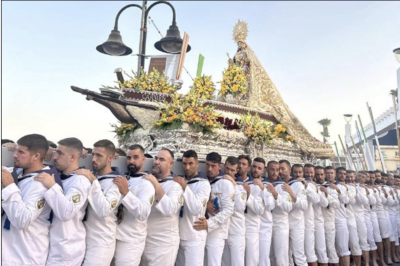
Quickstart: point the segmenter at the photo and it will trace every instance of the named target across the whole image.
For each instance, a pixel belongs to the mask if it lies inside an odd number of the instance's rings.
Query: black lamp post
[[[139,47],[139,54],[140,60],[138,60],[138,75],[142,74],[140,69],[144,68],[145,62],[146,39],[147,35],[147,19],[149,11],[156,5],[162,3],[171,7],[173,14],[172,24],[169,28],[166,36],[154,44],[156,49],[165,53],[176,54],[180,54],[183,40],[182,39],[178,28],[176,24],[176,16],[174,7],[169,2],[163,1],[158,1],[152,4],[147,9],[147,1],[143,1],[142,6],[135,4],[129,4],[121,9],[116,16],[114,28],[111,32],[107,41],[102,44],[97,46],[96,50],[107,55],[120,56],[128,55],[132,53],[132,49],[127,46],[122,42],[122,38],[118,29],[118,20],[121,13],[126,9],[130,7],[136,7],[142,10],[142,16],[141,31]],[[188,44],[187,51],[188,52],[192,49]]]

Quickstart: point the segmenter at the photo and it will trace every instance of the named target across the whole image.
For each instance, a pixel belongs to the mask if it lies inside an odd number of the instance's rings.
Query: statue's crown
[[[235,26],[234,25],[233,34],[233,39],[236,41],[234,42],[245,41],[248,33],[248,27],[246,22],[239,19]]]

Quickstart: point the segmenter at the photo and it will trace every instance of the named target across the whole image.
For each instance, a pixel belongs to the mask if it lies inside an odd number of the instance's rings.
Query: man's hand
[[[285,184],[283,184],[282,187],[282,189],[288,193],[289,193],[289,194],[291,197],[294,203],[295,202],[297,201],[297,197],[293,192],[290,186],[291,185]]]
[[[247,200],[249,198],[251,189],[250,190],[250,186],[246,183],[243,183],[242,185],[245,190],[247,194]]]
[[[125,177],[119,176],[118,176],[113,179],[113,183],[117,185],[120,193],[124,196],[126,196],[127,193],[128,195],[129,190],[128,185],[128,181]]]
[[[273,196],[276,201],[278,194],[275,189],[275,188],[272,184],[268,184],[267,183],[266,188]]]
[[[317,191],[318,191],[318,184],[313,181],[310,182],[315,186]]]
[[[382,190],[386,199],[387,197],[388,199],[388,195],[385,189],[383,187]]]
[[[6,143],[1,145],[3,146],[1,147],[5,147],[9,150],[7,151],[15,151],[17,148],[18,144],[16,143]]]
[[[214,215],[218,214],[219,211],[217,210],[215,210],[215,204],[214,206],[213,201],[209,200],[207,203],[207,206],[206,211]]]
[[[87,156],[88,152],[89,151],[83,148],[81,154],[81,158],[85,158]]]
[[[54,174],[50,175],[50,174],[43,172],[34,177],[34,180],[40,182],[48,189],[49,189],[56,183],[55,181]]]
[[[178,176],[176,177],[174,177],[173,180],[174,181],[178,183],[182,188],[185,192],[185,190],[187,186],[186,180],[182,177]]]
[[[236,182],[231,176],[227,175],[223,175],[223,177],[222,178],[229,181],[235,186],[238,184]]]
[[[200,217],[199,220],[194,222],[194,224],[193,228],[198,231],[205,230],[209,229],[208,228],[207,219],[203,217]]]
[[[151,182],[154,187],[155,187],[159,184],[157,179],[154,175],[150,174],[146,174],[148,175],[144,175],[142,178]]]
[[[323,186],[320,186],[319,190],[320,188],[320,192],[321,190],[325,195],[325,197],[329,197],[328,196],[327,188]]]
[[[119,153],[115,152],[113,160],[114,159],[115,160],[119,158],[120,154],[119,156]]]
[[[297,178],[297,180],[301,182],[305,187],[306,189],[308,185],[308,182],[303,178]]]
[[[14,183],[14,180],[11,173],[5,169],[2,169],[2,175],[1,180],[2,178],[2,183],[3,187],[6,187],[11,184]]]
[[[341,190],[333,183],[332,183],[328,186],[331,188],[336,190],[338,194],[341,194]]]
[[[82,175],[86,177],[90,182],[91,183],[93,183],[94,180],[96,180],[96,178],[92,173],[90,170],[86,169],[78,169],[75,173],[78,175]]]
[[[49,147],[49,148],[45,156],[44,160],[47,162],[51,161],[53,154],[54,151],[56,151],[56,149],[52,147]]]
[[[262,179],[256,178],[253,179],[253,184],[256,185],[258,185],[262,191],[264,188],[264,186],[261,180]]]

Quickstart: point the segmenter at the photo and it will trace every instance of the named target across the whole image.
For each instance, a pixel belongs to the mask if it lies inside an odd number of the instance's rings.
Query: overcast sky
[[[317,122],[325,117],[331,119],[332,123],[329,129],[332,137],[331,142],[337,140],[338,133],[344,136],[344,113],[361,114],[364,125],[370,123],[366,102],[370,104],[376,117],[392,106],[392,101],[388,91],[396,88],[396,70],[400,66],[394,58],[392,50],[400,46],[400,2],[243,2],[172,2],[176,10],[177,21],[182,37],[185,30],[189,35],[192,49],[186,56],[185,66],[191,74],[195,75],[199,53],[205,56],[203,74],[212,75],[214,83],[222,79],[222,71],[227,65],[227,53],[233,56],[237,47],[232,38],[232,30],[238,19],[246,20],[249,27],[248,42],[292,111],[314,136],[320,139],[322,128]],[[15,141],[26,134],[39,133],[55,142],[63,138],[75,136],[82,140],[85,146],[90,147],[97,140],[107,138],[117,144],[110,123],[118,122],[108,109],[70,90],[71,85],[96,91],[103,85],[114,85],[115,78],[114,69],[120,67],[129,72],[137,69],[137,56],[113,57],[98,53],[94,48],[105,41],[113,27],[116,14],[126,4],[139,2],[83,2],[79,1],[61,2],[10,2],[2,2],[2,138],[9,138]],[[119,21],[119,27],[124,43],[132,48],[134,55],[138,53],[140,18],[141,12],[133,7],[122,14]],[[167,5],[159,5],[150,11],[150,15],[164,36],[172,20],[172,12]],[[160,37],[153,25],[148,24],[147,55],[161,54],[153,46]],[[192,84],[189,77],[184,71],[182,77],[186,90]]]

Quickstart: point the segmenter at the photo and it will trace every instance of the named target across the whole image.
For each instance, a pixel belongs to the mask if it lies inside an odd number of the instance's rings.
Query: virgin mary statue
[[[248,99],[246,105],[249,108],[265,112],[271,112],[276,119],[287,129],[288,133],[292,136],[303,152],[317,154],[324,157],[330,157],[334,155],[330,146],[317,141],[312,136],[292,112],[284,102],[279,92],[266,71],[261,64],[254,52],[246,42],[247,32],[248,34],[247,24],[243,21],[239,20],[235,26],[233,32],[233,37],[238,46],[238,50],[234,57],[233,62],[242,67],[245,73],[248,73],[246,77],[248,92],[246,96]]]

